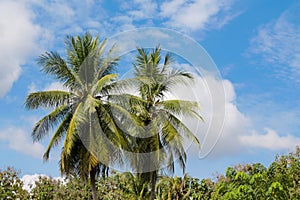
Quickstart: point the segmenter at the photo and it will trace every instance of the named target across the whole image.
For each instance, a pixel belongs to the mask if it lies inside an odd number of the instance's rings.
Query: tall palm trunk
[[[96,181],[96,169],[94,166],[90,172],[90,181],[92,193],[93,200],[97,200],[98,199],[97,196]]]
[[[151,193],[150,200],[154,200],[155,198],[155,188],[156,184],[157,172],[155,171],[154,170],[151,174]]]

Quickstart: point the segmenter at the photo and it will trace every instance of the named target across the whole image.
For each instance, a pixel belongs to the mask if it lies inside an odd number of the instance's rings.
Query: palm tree
[[[109,101],[109,94],[113,91],[117,90],[116,74],[112,74],[119,59],[112,56],[112,49],[108,51],[105,57],[105,46],[106,40],[99,42],[98,37],[93,38],[88,32],[84,35],[75,37],[69,36],[66,39],[66,59],[63,59],[57,52],[47,52],[39,57],[38,64],[42,66],[42,72],[52,76],[63,83],[67,90],[58,90],[34,92],[28,95],[25,101],[25,108],[32,109],[47,108],[52,110],[49,114],[45,116],[36,123],[33,129],[32,134],[33,141],[39,141],[51,132],[54,132],[44,155],[44,160],[48,160],[50,151],[63,140],[63,145],[60,162],[60,169],[61,173],[68,176],[74,174],[80,175],[85,181],[90,177],[93,199],[97,199],[95,182],[100,170],[104,171],[108,165],[122,157],[116,157],[116,150],[113,155],[111,151],[111,146],[107,141],[111,142],[113,145],[122,146],[126,145],[125,137],[115,123],[110,109],[115,105]]]
[[[120,174],[120,182],[123,183],[127,183],[127,184],[120,188],[128,195],[129,198],[138,200],[142,200],[146,198],[149,198],[149,193],[147,189],[147,183],[143,183],[141,186],[140,183],[132,173],[128,172],[123,172],[125,173]]]
[[[157,199],[165,199],[170,200],[175,199],[173,200],[184,199],[189,199],[191,191],[191,189],[189,183],[189,177],[185,174],[183,178],[179,177],[171,177],[169,176],[161,177],[157,184],[157,189],[158,193],[157,195]]]
[[[174,69],[170,69],[170,65],[172,61],[170,54],[166,54],[161,65],[161,49],[158,47],[149,53],[143,48],[137,48],[138,53],[134,67],[135,82],[140,96],[129,95],[128,100],[119,102],[124,104],[123,106],[130,109],[128,110],[135,116],[136,124],[140,125],[138,129],[132,130],[128,130],[135,134],[131,139],[132,143],[131,147],[136,156],[131,157],[130,162],[133,170],[137,172],[138,179],[142,182],[151,182],[151,195],[150,199],[154,199],[155,193],[155,186],[158,174],[158,170],[163,166],[167,166],[168,171],[174,173],[174,164],[176,160],[185,171],[186,153],[183,147],[183,138],[191,139],[195,144],[200,145],[196,137],[185,124],[181,122],[179,116],[191,117],[195,117],[200,120],[202,120],[201,116],[197,113],[199,106],[197,102],[178,100],[166,100],[165,97],[167,93],[172,91],[172,86],[179,84],[186,84],[193,79],[191,74],[182,70]],[[123,103],[127,101],[127,106]]]

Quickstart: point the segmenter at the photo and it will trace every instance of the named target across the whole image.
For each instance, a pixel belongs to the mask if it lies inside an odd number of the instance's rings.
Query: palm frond
[[[186,137],[190,139],[200,148],[200,143],[198,139],[193,133],[194,132],[191,132],[189,128],[183,123],[175,116],[171,114],[168,114],[168,117],[173,126],[177,128],[180,132],[180,133],[185,135]]]
[[[151,63],[157,65],[160,63],[161,57],[161,48],[158,46],[151,52],[150,57]]]
[[[111,94],[124,94],[129,91],[137,91],[137,83],[138,81],[134,78],[127,78],[129,79],[117,80],[106,85],[102,88],[101,93],[100,91],[101,96],[107,96]]]
[[[66,38],[65,42],[67,49],[67,56],[68,62],[72,67],[72,68],[76,73],[78,72],[80,67],[86,56],[84,51],[83,50],[83,43],[82,45],[83,38],[82,40],[80,36],[75,37],[68,35]],[[86,34],[84,37],[86,41],[86,44],[88,40],[89,42],[89,37],[91,37],[91,35],[90,34]]]
[[[59,126],[58,126],[51,139],[43,156],[44,160],[48,160],[49,159],[49,155],[52,148],[56,146],[62,139],[66,132],[67,132],[70,122],[72,118],[72,114],[70,113],[65,116],[65,117],[61,122]]]
[[[174,160],[174,156],[172,152],[172,148],[170,151],[169,149],[168,156],[166,163],[167,164],[166,169],[172,174],[174,174],[175,170]]]
[[[44,108],[58,107],[59,106],[70,103],[72,95],[72,93],[64,91],[44,91],[42,92],[38,92],[30,93],[27,97],[24,104],[27,109],[37,109],[41,107]]]
[[[133,135],[139,135],[143,133],[144,131],[143,127],[142,126],[142,122],[137,116],[133,114],[123,107],[116,104],[110,103],[109,104],[110,108],[113,116],[114,116],[114,120],[119,128],[127,134]]]
[[[164,79],[161,83],[161,88],[164,88],[165,91],[170,91],[172,87],[176,86],[177,85],[183,84],[184,85],[189,85],[194,78],[193,77],[190,73],[185,71],[176,69],[172,69]]]
[[[135,64],[143,69],[149,62],[149,58],[147,53],[145,49],[139,48],[136,50],[138,51],[138,55],[136,57],[136,62]]]
[[[146,115],[147,112],[146,107],[148,104],[149,103],[145,100],[137,96],[129,94],[122,94],[118,95],[117,94],[113,95],[109,95],[108,97],[110,102],[113,102],[118,105],[124,108],[128,111],[134,114],[139,115]]]
[[[82,83],[77,75],[73,70],[73,69],[68,67],[66,62],[60,56],[57,52],[46,52],[40,56],[38,60],[38,64],[42,66],[42,67],[41,71],[54,76],[57,80],[59,80],[64,83],[65,86],[68,87],[72,88],[77,87],[82,87]]]
[[[107,75],[106,75],[100,79],[98,81],[95,85],[93,85],[91,93],[96,96],[96,95],[100,93],[103,88],[104,87],[110,83],[114,80],[115,80],[118,75],[116,74],[109,74]]]
[[[163,145],[169,145],[172,140],[176,137],[178,137],[179,134],[177,130],[169,121],[165,120],[164,121],[164,122],[162,130],[162,134],[161,139],[163,143]]]
[[[62,105],[54,110],[50,113],[37,122],[34,127],[32,133],[32,137],[34,142],[40,141],[45,135],[49,133],[49,131],[53,128],[59,123],[61,119],[63,119],[70,109],[68,105]]]
[[[115,53],[116,45],[113,45],[108,51],[106,55],[106,56],[101,59],[101,67],[99,72],[100,72],[97,77],[106,76],[104,75],[110,74],[115,72],[115,68],[120,60],[120,56],[116,56]]]
[[[168,70],[169,65],[173,62],[173,60],[172,56],[168,53],[167,53],[164,58],[164,63],[162,69],[160,73],[162,74],[166,74]]]
[[[183,144],[183,138],[182,136],[178,134],[177,136],[172,139],[171,144],[167,145],[166,148],[169,149],[169,156],[172,156],[173,158],[173,162],[177,162],[179,164],[183,171],[183,173],[185,172],[186,154]],[[173,163],[172,163],[173,165],[175,164]]]
[[[73,114],[72,118],[70,121],[70,123],[68,129],[66,133],[66,137],[64,143],[64,150],[66,155],[70,155],[71,150],[74,144],[74,142],[78,136],[77,129],[80,121],[83,120],[84,120],[82,115],[81,117],[79,113],[82,111],[83,107],[82,103],[79,103]]]
[[[200,109],[199,104],[199,103],[194,101],[176,100],[165,100],[161,102],[158,102],[157,104],[158,106],[162,105],[163,109],[176,115],[184,116],[189,117],[195,117],[200,120],[203,121],[202,117],[195,111],[198,111]]]
[[[87,151],[85,147],[83,145],[81,141],[82,140],[76,139],[72,148],[71,148],[69,153],[67,154],[65,147],[63,146],[61,153],[61,158],[59,162],[60,164],[60,170],[62,175],[67,175],[67,177],[70,175],[75,175],[79,174],[79,170],[80,166],[78,166],[80,161],[82,158],[82,153]],[[83,176],[82,176],[83,178],[85,177]]]
[[[111,114],[111,107],[107,106],[100,106],[98,113],[100,119],[101,117],[102,121],[106,126],[107,130],[105,131],[110,130],[108,131],[114,134],[108,135],[110,137],[108,137],[113,143],[114,144],[122,148],[124,148],[128,149],[127,145],[128,145],[121,130],[119,129],[117,124],[115,122],[114,116],[112,112]],[[110,106],[113,105],[112,103]],[[115,117],[117,117],[116,115]]]

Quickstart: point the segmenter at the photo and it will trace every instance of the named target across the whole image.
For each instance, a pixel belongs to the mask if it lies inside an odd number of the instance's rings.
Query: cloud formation
[[[194,1],[174,0],[169,1],[165,1],[160,7],[160,15],[166,19],[166,24],[174,28],[178,28],[181,30],[187,29],[191,31],[202,30],[209,28],[220,28],[224,25],[235,16],[230,11],[233,1],[231,0],[212,0],[208,1],[198,0]]]
[[[10,127],[0,131],[0,141],[1,141],[11,149],[12,149],[19,152],[36,158],[42,158],[43,152],[44,152],[44,148],[42,144],[38,142],[34,143],[27,137],[29,133],[20,128],[16,127]]]
[[[35,187],[35,182],[39,180],[40,177],[47,177],[47,175],[43,174],[35,174],[31,175],[27,174],[25,175],[21,178],[21,182],[22,181],[24,185],[23,184],[23,189],[28,190],[26,191],[31,191],[31,189]]]
[[[204,122],[199,123],[195,120],[188,119],[184,121],[191,130],[195,132],[201,143],[202,147],[199,154],[200,158],[204,158],[208,155],[213,158],[217,158],[225,156],[234,155],[254,148],[258,148],[271,151],[284,150],[293,150],[296,145],[300,144],[300,138],[286,133],[279,135],[275,128],[265,128],[262,130],[253,123],[253,119],[251,117],[240,111],[236,103],[236,95],[234,86],[231,81],[225,79],[223,80],[217,80],[210,77],[203,77],[197,76],[194,85],[174,88],[174,93],[177,98],[189,100],[200,101],[201,109],[200,113],[204,119]],[[225,108],[225,117],[220,114],[222,112],[221,107],[214,107],[211,100],[211,92],[222,86],[226,95],[225,102],[218,102],[224,104]],[[212,117],[214,112],[220,115],[213,119],[221,122],[224,121],[223,129],[222,130],[211,128]],[[199,152],[193,145],[190,151],[192,153]],[[209,82],[213,87],[208,88],[206,83]],[[217,95],[215,98],[219,98]]]
[[[9,1],[5,0],[0,2],[0,68],[0,98],[4,96],[11,88],[13,84],[19,77],[21,73],[21,65],[25,63],[27,58],[31,56],[38,49],[36,41],[41,30],[39,26],[33,23],[33,19],[34,15],[24,4],[17,1]]]
[[[198,0],[194,1],[176,0],[167,0],[158,2],[151,0],[134,0],[130,1],[122,2],[119,8],[116,7],[117,13],[110,22],[112,22],[112,27],[118,31],[126,31],[126,30],[138,27],[151,27],[156,26],[156,22],[164,24],[164,28],[174,28],[183,32],[202,31],[209,29],[218,29],[222,27],[239,14],[234,12],[232,8],[233,6],[234,0],[212,0],[208,1]]]
[[[275,71],[275,75],[286,80],[293,80],[299,82],[300,68],[300,25],[300,18],[298,13],[300,8],[300,4],[296,4],[295,6],[288,9],[276,20],[263,25],[259,28],[255,37],[251,39],[251,45],[249,49],[251,53],[256,54],[262,56],[263,60],[269,65],[271,64],[271,69]]]
[[[253,132],[250,134],[239,137],[241,144],[246,146],[251,147],[263,148],[271,150],[282,150],[286,149],[291,150],[289,151],[294,150],[295,147],[300,144],[300,138],[289,134],[284,136],[280,136],[277,132],[269,128],[265,128],[265,133],[261,134],[257,133],[258,132]]]
[[[21,182],[22,181],[24,185],[23,184],[23,189],[27,190],[28,191],[29,191],[36,186],[35,183],[35,182],[39,180],[39,178],[50,178],[50,177],[44,174],[33,174],[31,175],[27,174],[25,175],[21,178]],[[66,180],[62,177],[54,177],[53,179],[57,181],[61,181],[62,183],[66,183]]]

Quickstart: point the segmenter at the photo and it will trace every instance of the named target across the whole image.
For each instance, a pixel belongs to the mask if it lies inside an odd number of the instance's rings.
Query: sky
[[[192,87],[193,95],[186,88],[178,87],[175,93],[179,97],[199,100],[202,108],[201,113],[205,120],[196,130],[196,134],[206,147],[200,152],[193,146],[189,146],[186,172],[197,178],[213,177],[219,173],[223,173],[227,166],[259,162],[267,166],[272,162],[277,154],[283,154],[294,150],[300,143],[300,17],[300,1],[294,0],[250,0],[196,0],[192,1],[174,0],[167,1],[143,0],[122,1],[118,0],[74,0],[70,1],[8,0],[0,0],[0,146],[0,169],[12,166],[21,171],[21,175],[28,177],[40,174],[56,177],[60,175],[58,162],[60,147],[53,151],[48,162],[43,161],[42,156],[50,137],[33,144],[31,137],[32,127],[48,110],[29,111],[24,108],[23,104],[26,97],[30,92],[63,88],[61,83],[41,73],[36,61],[39,55],[47,51],[57,51],[64,56],[64,40],[67,35],[81,35],[88,31],[99,36],[103,39],[138,28],[153,27],[156,31],[155,38],[162,39],[166,30],[173,31],[187,37],[203,47],[215,64],[217,72],[221,74],[218,79],[201,74],[197,74],[195,83]],[[212,119],[223,124],[222,131],[217,131],[211,125]],[[211,118],[223,112],[219,106],[213,108],[214,101],[223,103],[224,116]],[[218,138],[216,145],[205,143],[205,136]],[[188,68],[193,67],[191,63],[179,61],[175,64]],[[174,40],[174,46],[182,45]],[[222,92],[218,92],[220,87],[224,88]],[[131,63],[127,61],[127,68]],[[175,173],[180,175],[180,170]],[[125,39],[120,41],[127,43]]]

